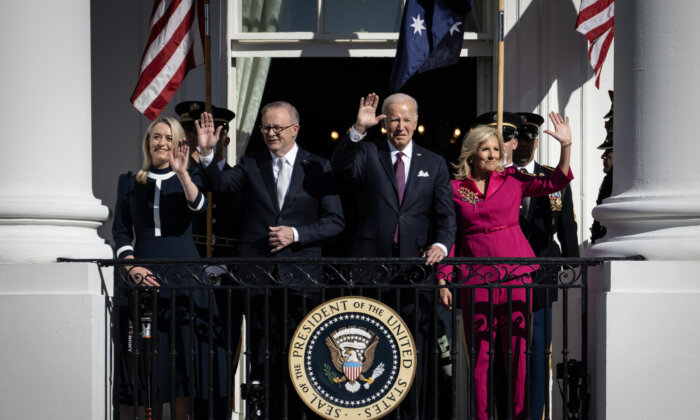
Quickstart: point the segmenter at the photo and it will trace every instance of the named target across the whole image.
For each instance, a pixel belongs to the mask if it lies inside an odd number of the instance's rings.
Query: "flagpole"
[[[497,93],[497,130],[502,133],[503,119],[503,95],[504,73],[504,0],[499,0],[498,23],[498,70]]]
[[[209,14],[209,0],[204,0],[204,15],[205,27],[204,50],[205,72],[205,106],[206,112],[210,113],[212,112],[211,81],[211,52]],[[206,258],[212,258],[212,247],[213,231],[212,226],[213,212],[212,193],[207,191],[207,200],[208,204],[206,214]]]

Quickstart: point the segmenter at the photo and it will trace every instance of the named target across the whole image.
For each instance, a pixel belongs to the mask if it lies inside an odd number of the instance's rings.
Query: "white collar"
[[[411,139],[406,147],[402,152],[404,156],[410,159],[412,156],[413,143]],[[392,159],[393,157],[399,150],[388,140],[387,141]]]
[[[283,156],[286,160],[293,167],[299,150],[298,146],[295,142],[292,148],[284,155]],[[271,152],[269,152],[273,160],[273,163],[276,165],[280,157],[276,155],[270,151]]]
[[[523,167],[516,166],[517,169],[526,169],[528,173],[533,174],[535,173],[535,162],[533,158],[527,165]]]
[[[148,176],[148,178],[161,181],[169,179],[177,174],[174,171],[170,171],[170,172],[162,174],[157,174],[149,171]]]

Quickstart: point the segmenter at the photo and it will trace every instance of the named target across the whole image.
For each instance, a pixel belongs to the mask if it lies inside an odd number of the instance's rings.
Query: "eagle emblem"
[[[335,372],[330,369],[326,369],[326,376],[334,383],[339,384],[344,382],[345,389],[353,393],[357,392],[361,385],[359,381],[363,381],[366,389],[384,372],[383,362],[379,364],[373,371],[368,379],[365,375],[373,365],[375,351],[380,339],[374,333],[361,327],[349,326],[334,331],[326,338],[325,342],[330,353],[331,359]]]

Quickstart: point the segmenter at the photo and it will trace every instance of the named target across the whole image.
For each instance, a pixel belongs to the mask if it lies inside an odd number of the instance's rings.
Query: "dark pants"
[[[210,399],[194,399],[194,406],[195,419],[230,419],[232,414],[232,405],[234,394],[241,391],[234,389],[235,370],[238,363],[237,352],[240,340],[240,329],[242,317],[241,289],[227,289],[221,288],[214,291],[214,298],[222,320],[222,334],[221,345],[225,347],[227,356],[230,354],[230,360],[226,360],[224,364],[215,365],[214,369],[224,376],[227,385],[222,397],[211,399],[211,417],[210,413]],[[224,286],[233,286],[237,283],[227,274],[222,274],[213,279],[215,285]]]
[[[533,313],[533,330],[531,346],[532,351],[531,355],[529,372],[531,373],[531,393],[530,395],[532,419],[538,420],[543,418],[545,405],[545,395],[549,389],[549,379],[551,374],[549,354],[551,350],[552,334],[552,329],[551,324],[552,320],[551,307],[548,307],[546,315],[544,308],[538,310]],[[545,319],[548,319],[547,324],[547,337],[545,337]]]
[[[403,420],[408,419],[417,419],[421,420],[439,418],[434,413],[438,396],[438,379],[439,375],[437,347],[437,314],[435,303],[437,299],[433,289],[397,288],[369,289],[365,296],[376,298],[396,310],[409,328],[413,337],[416,347],[418,361],[412,387],[397,409],[392,412],[387,418],[392,419],[399,417]],[[432,285],[434,281],[434,273],[416,267],[406,266],[404,267],[395,267],[389,280],[389,284],[417,284]]]
[[[246,401],[248,409],[247,418],[252,419],[262,418],[275,420],[284,419],[295,420],[320,418],[309,409],[298,396],[290,380],[288,364],[288,347],[295,330],[305,315],[320,303],[320,294],[318,290],[305,289],[269,289],[261,288],[251,292],[250,301],[248,308],[248,357],[250,370],[248,384],[258,381],[262,386],[262,391],[256,396],[249,394]]]

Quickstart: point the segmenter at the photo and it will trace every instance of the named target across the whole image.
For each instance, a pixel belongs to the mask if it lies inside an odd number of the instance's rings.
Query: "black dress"
[[[146,267],[156,275],[159,284],[194,288],[177,289],[161,288],[157,293],[157,317],[153,323],[153,347],[157,352],[155,363],[156,392],[155,401],[169,401],[172,394],[170,373],[174,362],[175,387],[174,397],[209,398],[209,377],[213,375],[214,397],[223,396],[225,391],[225,353],[222,346],[221,325],[218,308],[206,289],[199,287],[198,279],[209,279],[202,266],[154,266]],[[193,203],[187,202],[181,182],[170,168],[158,169],[151,167],[145,184],[138,183],[133,174],[122,174],[119,179],[113,226],[113,235],[119,259],[132,254],[135,258],[199,258],[198,253],[192,238],[191,223],[193,215],[207,210],[206,197],[201,193],[201,180],[197,166],[189,170],[191,178],[200,191]],[[132,291],[123,288],[120,297],[120,356],[126,356],[127,325],[130,316],[129,301]],[[120,382],[120,399],[127,404],[133,401],[133,390],[129,382],[128,357],[121,357]],[[143,372],[143,358],[141,358],[138,376],[139,403],[143,403],[146,383]],[[209,367],[209,310],[213,317],[213,371]],[[175,312],[171,310],[173,297],[175,301]],[[195,309],[190,313],[190,303]],[[172,332],[173,315],[175,328]]]

